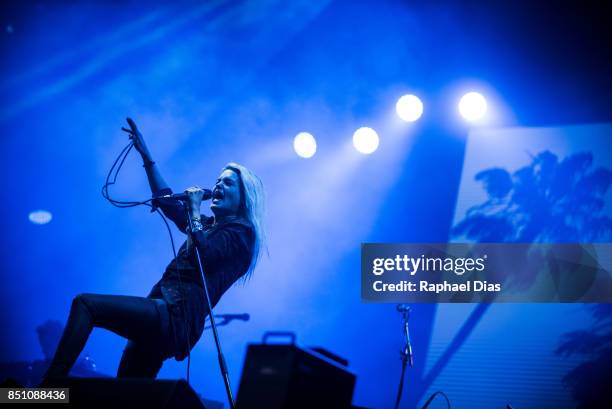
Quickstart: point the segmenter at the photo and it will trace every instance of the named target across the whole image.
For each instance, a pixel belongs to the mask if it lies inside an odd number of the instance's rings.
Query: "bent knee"
[[[79,293],[81,294],[77,294],[73,299],[73,303],[83,302],[91,295],[87,293]]]
[[[89,309],[89,305],[92,298],[93,294],[87,293],[80,293],[73,298],[72,302],[72,306],[73,308],[83,306]]]

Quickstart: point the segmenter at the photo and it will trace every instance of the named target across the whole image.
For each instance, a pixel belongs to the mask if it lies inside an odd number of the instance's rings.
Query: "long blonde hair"
[[[254,246],[250,265],[245,277],[250,277],[258,262],[266,241],[264,226],[265,200],[265,194],[263,184],[257,175],[247,168],[237,163],[230,162],[222,169],[234,171],[239,177],[241,184],[241,208],[239,211],[239,215],[247,219],[253,228],[255,236]]]

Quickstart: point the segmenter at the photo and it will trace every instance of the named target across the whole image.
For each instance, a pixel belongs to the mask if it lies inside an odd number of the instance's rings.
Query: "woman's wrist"
[[[203,226],[201,222],[201,215],[198,208],[197,210],[192,208],[190,212],[191,224],[191,233],[195,233],[195,232],[203,230]]]
[[[155,162],[151,157],[150,155],[142,155],[143,165],[144,167],[148,167],[154,165],[155,163]]]
[[[195,233],[203,230],[203,226],[199,217],[197,218],[192,218],[191,225],[191,230],[190,228],[191,233]]]
[[[199,208],[197,209],[192,208],[190,212],[191,218],[192,220],[199,219],[197,220],[201,219],[201,216]]]

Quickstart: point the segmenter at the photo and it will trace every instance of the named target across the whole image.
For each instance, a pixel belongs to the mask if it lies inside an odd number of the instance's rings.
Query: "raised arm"
[[[129,133],[130,137],[134,144],[134,148],[140,153],[147,176],[149,184],[153,197],[157,197],[168,193],[159,193],[170,189],[161,174],[158,167],[153,159],[151,154],[144,140],[143,136],[138,129],[134,121],[128,117],[127,121],[130,127]]]
[[[158,198],[162,196],[172,194],[172,191],[163,178],[144,140],[143,136],[138,129],[134,121],[128,117],[127,120],[130,129],[123,128],[129,135],[134,144],[134,148],[139,152],[143,161],[143,166],[146,172],[151,192],[153,198]],[[158,206],[168,218],[172,220],[181,231],[185,232],[187,220],[184,208],[182,203],[172,200],[165,200],[163,198],[154,200],[154,206]]]

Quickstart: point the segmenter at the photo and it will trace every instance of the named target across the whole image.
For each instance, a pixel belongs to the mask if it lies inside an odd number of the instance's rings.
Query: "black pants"
[[[74,298],[67,323],[51,364],[45,376],[47,378],[67,376],[70,370],[84,347],[93,327],[99,327],[107,329],[129,340],[124,351],[118,368],[117,377],[134,377],[155,378],[161,367],[164,359],[164,342],[168,328],[163,328],[159,310],[159,304],[154,300],[142,297],[92,294],[81,294]]]

